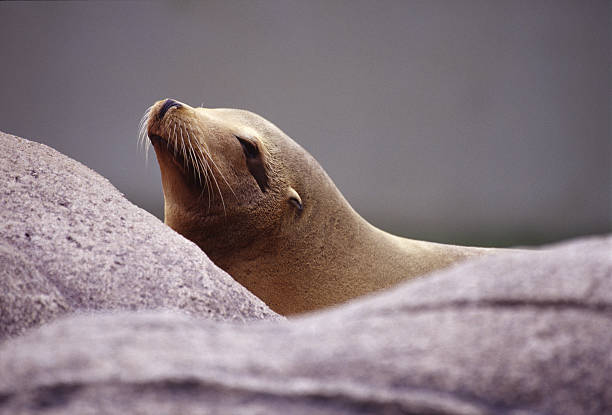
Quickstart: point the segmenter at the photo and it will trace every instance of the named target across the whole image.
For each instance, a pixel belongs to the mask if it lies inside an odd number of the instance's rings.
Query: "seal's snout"
[[[166,113],[170,108],[175,107],[179,108],[183,105],[178,102],[171,99],[167,99],[159,111],[157,116],[159,120],[163,119],[163,118]]]

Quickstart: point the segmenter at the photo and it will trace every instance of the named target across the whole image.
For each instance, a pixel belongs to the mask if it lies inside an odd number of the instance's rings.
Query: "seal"
[[[398,237],[383,231],[370,224],[352,208],[320,165],[310,154],[273,124],[260,116],[246,110],[195,108],[170,98],[157,102],[147,110],[141,124],[141,142],[153,145],[160,169],[163,189],[165,224],[195,243],[218,265],[277,312],[287,315],[310,311],[344,302],[355,297],[393,286],[398,283],[450,265],[469,257],[486,253],[493,249],[447,245]]]

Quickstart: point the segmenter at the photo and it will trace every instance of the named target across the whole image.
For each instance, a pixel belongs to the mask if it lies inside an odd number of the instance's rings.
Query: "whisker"
[[[207,212],[210,212],[211,200],[211,192],[212,184],[210,178],[210,172],[209,174],[210,167],[208,161],[204,158],[197,156],[199,163],[204,167],[202,167],[204,175],[204,182],[203,187],[205,187],[207,192],[208,202]],[[199,198],[203,200],[204,194],[204,190],[203,188]]]
[[[224,212],[224,216],[226,216],[226,209],[223,195],[218,182],[215,175],[212,171],[212,167],[210,171],[210,172],[215,185],[219,194],[223,208]],[[206,158],[205,154],[202,150],[204,149],[209,156],[208,160],[216,167],[219,173],[224,179],[226,183],[228,183],[227,182],[223,176],[222,172],[221,172],[212,158],[210,158],[210,154],[207,152],[206,148],[203,144],[198,146],[197,147],[197,148],[202,157]]]
[[[179,127],[180,136],[182,141],[184,140],[183,135],[182,123]],[[173,140],[176,144],[176,141],[179,141],[177,140]]]
[[[182,139],[181,141],[181,154],[184,160],[185,158],[186,160],[186,154],[185,143]],[[188,142],[190,140],[189,136],[188,138]]]
[[[202,185],[202,175],[201,170],[202,172],[202,166],[200,161],[196,158],[194,153],[192,152],[189,154],[191,155],[191,159],[194,170],[194,178],[195,178],[197,172],[197,178],[198,182]],[[186,128],[186,134],[188,138],[188,142],[191,148],[193,148],[192,141],[193,143],[193,139],[192,139],[188,128]]]
[[[195,171],[197,171],[198,176],[197,178],[200,184],[207,189],[208,201],[208,210],[210,210],[211,198],[211,193],[212,184],[210,180],[210,169],[209,164],[205,157],[200,152],[196,152],[194,148],[194,143],[199,150],[201,144],[191,136],[197,137],[195,133],[191,128],[191,126],[187,122],[185,126],[185,131],[188,138],[188,144],[189,148],[188,150],[189,158],[191,161]],[[203,197],[204,194],[202,190],[200,197]],[[202,174],[204,177],[204,182],[202,182]]]
[[[228,187],[236,199],[237,200],[238,200],[237,196],[234,191],[232,187],[223,174],[215,162],[205,145],[202,146],[202,147],[208,157],[210,161],[217,170]]]
[[[147,134],[146,130],[147,126],[153,107],[154,106],[150,106],[145,112],[141,119],[139,123],[138,135],[138,139],[137,144],[141,152],[144,148],[145,154],[145,165],[149,166],[148,165],[149,151],[151,143],[147,138]]]
[[[214,159],[206,143],[198,139],[204,135],[201,129],[187,121],[174,117],[170,117],[165,120],[165,131],[171,131],[166,138],[165,144],[175,157],[181,156],[186,168],[192,167],[194,180],[207,189],[205,194],[203,188],[200,193],[200,198],[208,197],[207,213],[211,210],[216,195],[218,194],[225,217],[227,217],[227,208],[220,180],[224,183],[237,200],[237,196],[232,186]],[[145,147],[147,152],[152,143],[147,138],[147,125],[150,121],[153,105],[145,113],[140,121],[138,142],[141,147]],[[219,180],[216,175],[220,176]]]
[[[193,147],[192,140],[188,132],[187,128],[185,128],[188,138],[188,142],[190,149],[189,155],[189,159],[193,167],[194,179],[198,181],[202,185],[201,174],[202,167],[193,151]],[[183,127],[182,122],[180,126],[181,132]]]

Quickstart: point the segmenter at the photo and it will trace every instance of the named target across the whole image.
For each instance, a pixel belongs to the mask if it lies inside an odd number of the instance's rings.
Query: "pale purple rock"
[[[612,236],[572,241],[545,251],[510,253],[478,259],[342,306],[284,322],[254,322],[249,325],[208,321],[174,313],[138,312],[74,316],[59,320],[0,345],[0,413],[67,414],[179,413],[186,414],[565,414],[612,414]]]
[[[51,320],[62,314],[75,311],[96,310],[178,309],[195,316],[220,320],[245,321],[279,317],[262,302],[212,263],[198,247],[173,231],[152,215],[132,204],[104,178],[85,166],[44,145],[0,132],[0,276],[0,339],[21,333],[26,329]]]

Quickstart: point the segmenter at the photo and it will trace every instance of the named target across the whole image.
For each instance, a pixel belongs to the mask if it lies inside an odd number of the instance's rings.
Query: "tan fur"
[[[242,110],[193,108],[184,104],[179,108],[171,108],[161,121],[155,117],[164,101],[159,101],[149,111],[145,126],[148,134],[162,136],[167,141],[154,145],[161,171],[165,203],[165,222],[172,228],[197,244],[214,262],[279,313],[287,315],[309,311],[340,303],[450,265],[465,258],[484,253],[488,249],[453,246],[401,238],[387,233],[371,225],[355,212],[314,158],[278,128],[258,115]],[[247,168],[242,148],[235,135],[255,141],[262,150],[270,188],[263,193]],[[188,157],[187,168],[174,155],[188,144],[203,147],[205,169],[188,169],[194,165],[192,157]],[[289,200],[296,191],[303,204],[301,213]]]

